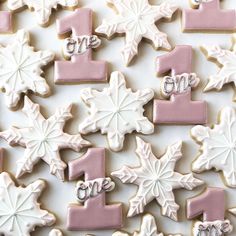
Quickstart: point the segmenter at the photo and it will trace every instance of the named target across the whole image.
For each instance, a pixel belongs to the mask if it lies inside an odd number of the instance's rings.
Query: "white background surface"
[[[194,66],[193,71],[197,73],[202,80],[200,85],[193,94],[194,100],[203,99],[207,101],[209,106],[209,124],[216,123],[219,110],[226,106],[236,106],[232,101],[234,91],[231,85],[225,86],[222,92],[216,92],[202,93],[203,88],[207,81],[208,76],[217,73],[218,68],[215,64],[208,62],[199,49],[200,44],[217,44],[229,49],[232,45],[231,39],[233,34],[182,34],[181,29],[181,15],[178,11],[171,23],[158,23],[160,29],[169,34],[169,40],[172,46],[179,44],[191,44],[194,49]],[[116,37],[112,41],[102,40],[102,47],[94,54],[94,58],[103,59],[109,61],[109,72],[119,70],[125,74],[128,86],[134,89],[149,87],[153,88],[155,92],[155,98],[159,97],[160,80],[155,75],[155,60],[157,56],[165,52],[155,51],[149,43],[141,42],[139,49],[139,56],[130,67],[126,68],[121,57],[120,51],[123,46],[124,38]],[[68,204],[76,201],[74,190],[76,182],[66,182],[62,183],[49,173],[49,167],[41,161],[35,166],[33,174],[27,174],[19,180],[19,184],[28,184],[39,178],[47,180],[47,187],[41,198],[42,206],[57,215],[57,222],[55,227],[62,229],[65,236],[83,235],[87,233],[103,236],[111,235],[113,231],[83,232],[68,232],[65,228],[67,209]],[[41,105],[43,114],[47,117],[53,114],[57,106],[62,106],[70,102],[74,103],[73,113],[74,117],[65,127],[66,132],[75,134],[78,130],[78,125],[87,115],[87,110],[80,98],[79,90],[89,86],[102,89],[106,84],[61,85],[54,85],[53,78],[53,65],[45,69],[45,76],[52,89],[52,95],[47,98],[41,98],[30,94],[31,99]],[[157,125],[153,135],[146,136],[138,135],[146,141],[151,143],[155,154],[159,156],[163,154],[167,146],[181,139],[184,143],[183,148],[183,158],[177,163],[176,170],[185,173],[190,172],[192,160],[197,156],[198,146],[191,138],[189,134],[191,126],[175,126]],[[14,14],[15,30],[24,28],[30,31],[33,46],[40,50],[47,49],[53,50],[56,54],[57,59],[62,60],[61,51],[62,41],[58,39],[55,27],[55,19],[71,13],[68,11],[59,11],[53,15],[50,27],[44,28],[38,26],[33,14],[26,9],[18,13]],[[203,191],[204,187],[200,187],[193,191],[181,190],[175,191],[176,201],[181,207],[178,213],[180,222],[174,222],[166,217],[161,216],[160,208],[154,200],[145,208],[145,212],[155,215],[159,231],[167,233],[181,233],[185,235],[190,235],[192,222],[186,220],[185,211],[185,200]],[[116,153],[107,150],[107,175],[113,171],[119,169],[124,165],[139,166],[139,161],[135,153],[135,134],[126,136],[124,151]],[[124,229],[130,232],[139,229],[141,217],[125,218],[128,208],[128,201],[135,193],[137,189],[135,185],[123,185],[119,180],[114,179],[117,184],[116,190],[107,195],[107,202],[123,202],[124,210]],[[0,93],[0,129],[4,130],[13,125],[27,126],[28,122],[21,110],[13,112],[7,109],[4,103],[4,96]],[[94,26],[98,26],[101,22],[103,17],[112,17],[115,12],[106,5],[105,0],[80,0],[79,7],[88,7],[94,9]],[[204,180],[208,186],[224,187],[227,195],[227,208],[236,206],[236,190],[225,188],[219,174],[211,171],[196,176]],[[24,150],[21,146],[12,148],[4,141],[0,139],[0,146],[6,148],[5,159],[5,170],[14,174],[16,170],[16,161],[23,157]],[[107,147],[106,137],[98,133],[84,137],[98,147]],[[77,158],[83,154],[70,151],[62,151],[61,156],[66,162]],[[33,236],[46,236],[51,228],[37,228]],[[235,0],[226,0],[221,3],[224,8],[236,8]],[[0,43],[4,45],[12,39],[12,35],[0,35]],[[182,8],[189,8],[188,0],[176,0],[175,2]],[[149,119],[152,120],[152,103],[146,106]],[[231,235],[236,235],[236,218],[227,214],[234,224],[235,230]],[[157,4],[166,0],[153,0],[149,3]]]

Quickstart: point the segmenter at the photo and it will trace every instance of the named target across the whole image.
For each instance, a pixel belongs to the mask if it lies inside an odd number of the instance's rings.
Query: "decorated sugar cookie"
[[[209,91],[214,89],[220,91],[223,87],[225,85],[231,83],[235,86],[236,86],[236,49],[235,38],[232,50],[229,50],[223,49],[219,46],[213,45],[215,46],[202,46],[202,49],[204,53],[205,53],[208,60],[214,60],[218,63],[220,64],[220,68],[219,72],[215,75],[210,76],[208,83],[205,88],[204,91]]]
[[[136,236],[145,236],[149,235],[158,236],[164,236],[164,234],[163,233],[159,233],[157,229],[157,224],[156,226],[155,218],[150,214],[146,214],[145,216],[144,214],[142,221],[140,231],[136,231],[132,234],[129,234],[125,232],[119,231],[117,231],[111,235],[114,236],[127,236],[131,235]],[[170,236],[182,236],[178,234],[174,235],[167,235]]]
[[[38,1],[32,0],[7,0],[8,2],[8,8],[13,11],[14,11],[27,7],[31,10],[33,10],[38,23],[39,24],[43,26],[47,25],[49,22],[50,17],[53,9],[57,9],[58,5],[59,5],[65,8],[73,8],[77,6],[78,4],[78,0],[36,0]]]
[[[70,135],[64,132],[63,131],[63,127],[66,121],[73,117],[70,112],[72,106],[70,105],[61,108],[56,111],[54,115],[47,119],[44,118],[40,112],[40,108],[38,104],[35,104],[26,96],[23,110],[29,120],[29,126],[23,128],[13,127],[6,131],[0,132],[0,137],[4,138],[10,145],[19,145],[26,148],[25,151],[24,158],[18,161],[16,177],[18,178],[27,172],[31,173],[35,164],[41,159],[45,161],[50,167],[50,173],[57,176],[60,180],[64,180],[64,169],[66,168],[66,164],[60,158],[59,150],[62,149],[69,148],[78,151],[82,148],[90,145],[91,144],[83,139],[80,134],[74,135]]]
[[[64,39],[63,48],[63,53],[66,58],[72,61],[55,61],[55,81],[57,84],[70,83],[93,82],[102,82],[106,81],[107,77],[107,65],[105,61],[92,60],[92,49],[100,47],[101,41],[97,36],[92,34],[92,28],[93,23],[92,16],[92,10],[83,8],[84,9],[78,9],[70,15],[64,18],[57,21],[57,30],[59,35],[63,35],[71,31],[72,31],[72,36],[68,38]]]
[[[164,97],[169,99],[168,101],[164,100],[154,100],[153,115],[153,119],[155,124],[205,124],[207,121],[207,105],[205,101],[191,101],[191,90],[198,86],[200,80],[196,74],[192,72],[192,62],[193,58],[192,51],[192,47],[187,45],[178,45],[174,50],[157,58],[157,73],[161,76],[171,71],[171,75],[164,76],[161,87],[161,92]]]
[[[187,204],[187,218],[191,220],[202,216],[202,221],[198,221],[194,223],[193,230],[193,236],[201,236],[205,235],[212,236],[222,236],[232,232],[233,227],[228,219],[225,219],[225,193],[223,189],[219,188],[207,188],[205,192],[198,196],[191,199],[188,199]]]
[[[144,111],[143,106],[149,102],[153,98],[154,94],[153,90],[149,89],[138,90],[137,92],[132,92],[131,89],[127,89],[125,78],[121,72],[114,72],[111,74],[110,85],[108,88],[104,88],[101,92],[90,88],[85,89],[81,91],[83,101],[89,106],[89,117],[78,127],[81,134],[86,134],[100,130],[102,134],[107,134],[107,137],[110,149],[114,151],[118,151],[122,150],[125,137],[125,135],[134,131],[145,134],[150,134],[154,132],[154,126],[147,118],[142,115]]]
[[[50,91],[49,87],[45,79],[41,77],[42,71],[41,67],[45,66],[54,59],[54,54],[50,51],[39,51],[35,52],[33,47],[29,46],[30,39],[29,37],[29,33],[24,30],[19,30],[15,35],[14,41],[5,47],[0,47],[0,88],[5,90],[5,97],[6,105],[10,108],[16,108],[19,103],[22,94],[31,91],[39,95],[44,96],[48,95]]]
[[[105,176],[105,148],[90,148],[85,155],[73,161],[69,162],[69,180],[78,180],[83,174],[85,180],[81,185],[81,181],[77,184],[76,189],[76,194],[79,204],[72,204],[68,207],[67,226],[68,229],[73,231],[84,230],[111,229],[118,229],[122,227],[122,204],[117,204],[107,205],[105,199],[106,192],[113,190],[114,184],[111,179]],[[85,203],[82,205],[80,204]]]
[[[155,49],[161,48],[166,49],[172,49],[167,39],[167,35],[159,31],[155,23],[156,22],[161,19],[164,18],[170,19],[175,11],[177,10],[177,6],[173,5],[167,1],[163,3],[158,6],[154,6],[149,4],[148,0],[107,0],[108,4],[111,4],[117,10],[118,14],[112,18],[103,20],[102,24],[95,31],[110,38],[115,34],[125,34],[125,45],[122,51],[123,59],[128,66],[134,57],[134,56],[138,54],[138,48],[139,44],[143,38],[150,40],[152,42]]]
[[[191,130],[191,134],[194,139],[201,145],[200,150],[200,154],[197,159],[193,162],[192,167],[193,171],[198,173],[202,172],[206,170],[215,169],[218,171],[222,171],[224,178],[228,187],[236,187],[236,161],[235,163],[236,155],[235,149],[236,145],[235,141],[236,133],[236,114],[234,108],[226,107],[221,111],[220,116],[220,122],[212,128],[201,126],[196,126]]]
[[[10,12],[6,11],[0,11],[0,33],[5,33],[12,32],[12,14]]]
[[[181,150],[182,142],[178,142],[169,146],[165,154],[160,159],[156,158],[152,152],[150,144],[146,143],[140,138],[136,137],[137,145],[136,152],[140,159],[141,165],[135,168],[132,168],[125,166],[121,169],[112,173],[112,176],[118,177],[123,183],[127,183],[134,184],[138,186],[137,194],[130,201],[130,205],[128,214],[128,218],[134,216],[143,212],[146,205],[155,199],[162,209],[162,214],[176,221],[177,221],[177,212],[180,206],[175,201],[173,190],[183,188],[190,190],[198,186],[203,184],[203,181],[194,178],[192,174],[188,174],[184,175],[174,171],[176,163],[182,156]]]
[[[195,9],[187,9],[183,10],[182,15],[182,26],[184,31],[232,31],[236,30],[236,13],[235,9],[229,10],[225,10],[221,9],[220,4],[220,0],[191,0],[192,6]]]

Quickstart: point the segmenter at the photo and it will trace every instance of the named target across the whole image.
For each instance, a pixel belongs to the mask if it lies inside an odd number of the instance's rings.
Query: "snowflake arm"
[[[173,189],[186,188],[184,189],[191,190],[198,186],[203,184],[203,182],[193,177],[192,174],[183,175],[174,171],[176,161],[182,157],[181,149],[182,143],[178,142],[168,147],[166,154],[159,159],[156,158],[152,152],[150,144],[145,143],[141,138],[137,138],[137,147],[136,152],[140,159],[141,166],[136,168],[124,167],[120,170],[113,172],[112,176],[118,177],[123,183],[130,183],[138,186],[138,191],[134,198],[130,199],[130,206],[128,214],[129,217],[143,212],[146,205],[154,199],[161,205],[163,214],[174,220],[177,220],[177,211],[179,207],[175,202],[173,191]]]
[[[150,89],[139,90],[135,93],[126,88],[126,84],[124,76],[119,72],[113,72],[111,76],[109,88],[105,88],[101,92],[89,88],[82,90],[82,98],[89,108],[89,117],[79,125],[79,131],[84,134],[101,130],[101,134],[108,134],[108,140],[110,148],[115,151],[118,151],[122,149],[125,136],[126,133],[131,133],[136,130],[138,132],[145,134],[151,134],[154,130],[154,126],[147,118],[142,115],[144,111],[143,106],[154,97],[154,92]]]
[[[36,226],[51,226],[55,221],[55,216],[49,213],[48,211],[40,209],[40,205],[37,201],[38,197],[40,196],[42,191],[45,187],[45,182],[41,180],[36,181],[24,188],[22,187],[16,187],[14,183],[10,177],[8,173],[4,172],[0,174],[0,187],[1,191],[0,195],[1,199],[0,210],[0,233],[11,236],[30,235],[30,232],[34,230]]]
[[[41,67],[47,65],[54,57],[54,53],[47,51],[41,51],[35,52],[33,48],[29,46],[30,39],[29,38],[29,34],[24,30],[19,30],[16,34],[13,43],[5,47],[0,47],[0,88],[5,90],[5,97],[6,103],[9,108],[15,108],[18,104],[22,93],[27,93],[28,90],[32,91],[39,95],[44,96],[48,95],[50,91],[49,87],[44,78],[40,76],[42,73]]]
[[[39,25],[46,25],[49,21],[50,16],[52,12],[52,9],[57,9],[57,6],[60,5],[66,8],[72,8],[77,6],[78,4],[78,0],[37,0],[39,1],[31,0],[8,0],[8,8],[12,10],[17,10],[25,6],[27,6],[29,9],[33,9]]]
[[[235,163],[236,153],[235,149],[236,141],[235,135],[236,125],[236,118],[235,109],[227,107],[222,110],[220,117],[220,123],[216,125],[211,129],[207,127],[199,126],[195,126],[191,131],[192,136],[197,142],[201,144],[200,150],[201,152],[197,159],[193,162],[192,167],[193,171],[201,173],[200,172],[214,168],[218,171],[222,171],[226,181],[227,185],[231,187],[236,187],[236,161]]]
[[[152,42],[155,47],[155,49],[162,48],[170,49],[171,47],[167,39],[167,35],[159,31],[156,26],[155,22],[162,18],[166,18],[170,19],[175,11],[177,10],[177,7],[169,3],[163,3],[158,6],[153,6],[149,4],[148,0],[138,0],[140,1],[132,0],[107,0],[117,11],[118,15],[111,19],[107,20],[103,20],[101,25],[96,29],[96,32],[105,35],[109,38],[116,33],[121,34],[125,33],[125,45],[122,51],[123,58],[127,66],[130,64],[134,56],[138,54],[138,48],[139,44],[143,38],[147,38]]]
[[[233,51],[221,49],[219,46],[203,46],[202,48],[205,53],[206,51],[206,55],[209,60],[216,60],[221,66],[221,68],[217,75],[210,76],[209,81],[207,85],[204,90],[205,91],[209,91],[213,89],[220,90],[221,90],[224,85],[233,82],[236,87],[236,62],[235,64],[236,58],[236,53]]]
[[[141,226],[139,231],[135,231],[134,233],[130,234],[121,231],[117,231],[111,235],[114,236],[149,236],[164,236],[164,234],[163,233],[159,233],[157,227],[155,220],[155,218],[150,214],[145,214],[142,219],[142,221]],[[168,236],[174,236],[172,234]],[[177,236],[182,236],[180,235],[174,235]]]

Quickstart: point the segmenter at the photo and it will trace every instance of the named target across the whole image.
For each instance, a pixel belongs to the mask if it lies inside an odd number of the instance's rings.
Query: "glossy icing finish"
[[[31,10],[33,10],[38,23],[39,24],[43,26],[46,26],[49,22],[51,14],[53,9],[56,10],[58,7],[58,5],[65,8],[72,8],[78,5],[78,0],[36,0],[38,1],[32,0],[7,0],[8,6],[10,10],[14,11],[27,7]]]
[[[149,102],[153,98],[154,94],[153,89],[140,89],[136,91],[133,91],[126,86],[126,81],[124,76],[121,72],[115,71],[117,72],[112,72],[110,80],[109,87],[105,87],[101,92],[95,89],[88,88],[81,90],[81,97],[88,107],[89,111],[89,115],[79,126],[79,132],[83,134],[87,134],[91,132],[96,132],[100,130],[102,134],[107,134],[107,137],[110,149],[114,151],[121,151],[124,145],[125,135],[133,132],[134,131],[144,134],[150,134],[154,132],[154,125],[144,115],[144,110],[143,106]]]
[[[116,34],[125,34],[125,45],[122,51],[122,55],[125,63],[128,67],[134,57],[138,54],[138,48],[139,44],[143,38],[148,39],[153,45],[155,49],[162,48],[169,50],[172,49],[167,39],[167,35],[159,30],[155,22],[157,22],[164,18],[171,19],[172,15],[176,11],[178,7],[171,3],[165,0],[162,4],[156,5],[150,5],[148,0],[107,0],[107,3],[111,5],[115,9],[118,14],[113,17],[109,19],[104,19],[102,23],[95,31],[100,34],[105,35],[110,38]]]
[[[236,110],[232,107],[225,107],[219,114],[220,121],[212,127],[199,126],[201,125],[196,126],[191,129],[191,134],[197,143],[201,145],[199,154],[192,164],[192,170],[195,172],[200,173],[204,171],[214,169],[218,171],[222,171],[225,182],[227,186],[231,187],[236,188],[236,164],[235,160],[236,158],[236,154],[235,150],[236,146],[235,139],[236,141]]]
[[[102,82],[106,81],[107,77],[107,62],[103,61],[92,60],[92,49],[90,48],[82,54],[76,54],[71,56],[71,61],[55,61],[55,81],[57,84],[64,83],[70,83],[93,82]],[[92,35],[92,27],[93,23],[92,16],[92,10],[84,8],[82,9],[78,9],[70,15],[64,18],[57,21],[57,30],[59,35],[63,35],[71,31],[72,31],[72,37],[83,36],[85,35],[90,36]]]
[[[0,33],[5,33],[12,32],[12,14],[10,12],[6,11],[0,11]]]
[[[18,178],[27,173],[31,173],[35,164],[39,162],[40,159],[44,160],[50,167],[50,173],[56,175],[60,180],[64,181],[64,169],[68,166],[61,160],[59,151],[62,149],[69,148],[78,151],[84,147],[90,146],[90,143],[82,138],[80,134],[75,135],[71,135],[63,131],[63,128],[67,120],[68,120],[72,117],[71,112],[72,104],[58,109],[57,110],[54,115],[47,119],[44,118],[40,111],[39,105],[34,103],[26,96],[23,111],[29,119],[29,126],[20,128],[14,126],[7,130],[0,133],[0,137],[5,139],[10,145],[19,145],[25,148],[24,158],[20,158],[17,163],[17,170],[16,177]]]
[[[182,156],[181,147],[182,149],[182,143],[181,141],[168,146],[166,153],[161,158],[157,158],[153,153],[150,144],[143,141],[140,137],[136,138],[137,145],[136,154],[139,156],[141,165],[138,167],[132,168],[125,166],[119,170],[112,173],[112,175],[120,179],[123,183],[134,184],[138,186],[138,190],[135,196],[130,201],[130,205],[128,213],[128,218],[144,212],[144,209],[147,204],[154,200],[161,206],[162,214],[176,221],[177,221],[177,212],[180,206],[175,201],[173,190],[183,188],[190,190],[204,183],[201,180],[194,178],[192,174],[188,174],[184,175],[176,171],[175,168],[176,163]]]
[[[195,222],[193,229],[193,236],[205,235],[214,236],[216,235],[221,236],[225,235],[231,232],[233,228],[229,220],[225,220],[225,193],[224,189],[220,188],[207,188],[202,194],[196,197],[187,200],[187,219],[194,219],[201,216],[203,217],[202,222],[200,221]]]
[[[93,198],[87,200],[84,204],[84,206],[75,204],[71,204],[68,208],[67,225],[68,230],[76,231],[79,230],[111,229],[118,229],[122,227],[122,204],[105,205],[105,193],[102,193],[97,196]],[[85,181],[91,181],[98,178],[105,178],[105,149],[101,148],[90,148],[85,155],[80,158],[73,161],[69,162],[69,180],[76,180],[84,174]]]
[[[220,7],[220,0],[210,0],[212,1],[201,2],[197,8],[199,9],[187,9],[183,10],[182,15],[182,26],[184,31],[202,31],[206,30],[221,31],[231,31],[236,30],[236,12],[234,9],[230,10],[222,10]]]
[[[193,219],[202,215],[203,217],[203,221],[211,221],[222,220],[222,222],[225,218],[225,194],[224,189],[218,188],[207,188],[205,192],[202,194],[196,197],[187,200],[187,218],[189,219]]]
[[[170,101],[160,100],[154,100],[153,117],[153,121],[157,124],[161,123],[166,124],[205,124],[207,121],[207,106],[206,102],[202,101],[192,101],[191,98],[191,88],[184,93],[173,93],[170,97]],[[184,73],[190,74],[192,70],[192,47],[187,45],[181,45],[176,47],[173,51],[157,58],[157,71],[160,76],[170,71],[172,76],[180,75]]]

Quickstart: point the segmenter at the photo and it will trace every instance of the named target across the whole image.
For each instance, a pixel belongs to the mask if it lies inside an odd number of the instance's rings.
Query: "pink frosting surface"
[[[1,11],[0,14],[0,33],[2,33],[11,32],[12,30],[12,14],[10,12],[6,11]]]
[[[182,24],[183,30],[189,31],[194,30],[192,31],[199,30],[220,30],[225,31],[229,30],[231,31],[236,29],[236,11],[234,10],[222,10],[220,7],[220,0],[212,0],[212,1],[200,3],[199,9],[187,9],[183,10],[182,17]]]
[[[187,204],[187,218],[189,219],[193,219],[202,215],[203,215],[203,221],[211,221],[222,220],[222,222],[225,218],[225,193],[223,189],[219,188],[207,188],[207,190],[202,194],[194,198],[190,199],[188,199]]]
[[[82,54],[78,55],[74,55],[71,57],[71,61],[55,61],[55,83],[69,83],[92,82],[103,82],[107,80],[107,63],[104,61],[98,61],[92,60],[92,50],[91,48]],[[78,9],[73,13],[71,15],[67,16],[63,19],[57,20],[57,28],[58,34],[62,35],[67,33],[71,31],[73,36],[81,36],[85,35],[92,36],[92,23],[93,25],[92,16],[92,10],[84,8],[82,9]]]
[[[181,94],[174,94],[170,96],[170,101],[160,100],[154,100],[153,117],[153,121],[157,124],[161,123],[168,124],[203,124],[207,123],[207,106],[206,102],[202,101],[191,101],[191,91]],[[171,76],[179,75],[183,73],[191,73],[192,69],[192,47],[187,45],[181,45],[176,47],[173,51],[157,58],[157,72],[161,75],[171,71]]]
[[[122,204],[106,205],[105,202],[105,194],[104,192],[99,195],[86,201],[84,206],[72,204],[68,207],[67,228],[70,230],[84,230],[107,229],[118,229],[122,227]],[[90,148],[84,156],[80,158],[73,161],[69,162],[69,180],[75,180],[84,175],[85,181],[89,181],[98,178],[105,178],[105,148]]]

